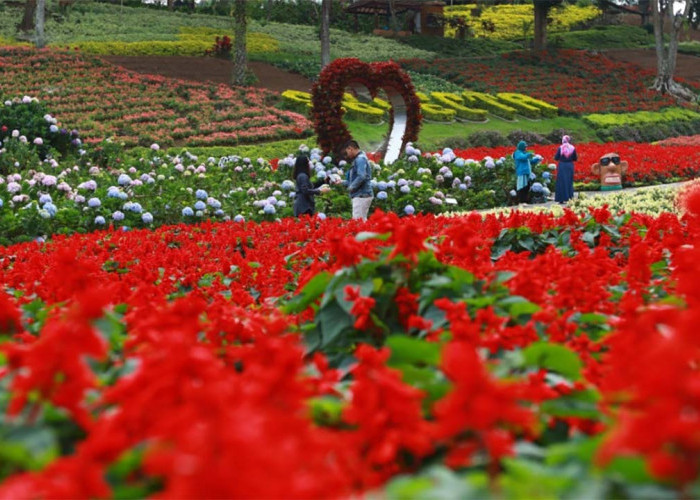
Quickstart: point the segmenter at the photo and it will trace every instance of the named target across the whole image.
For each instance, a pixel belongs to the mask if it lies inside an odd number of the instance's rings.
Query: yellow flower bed
[[[79,42],[70,44],[71,48],[76,48],[85,53],[100,55],[129,55],[162,56],[176,55],[183,56],[200,56],[213,47],[216,35],[221,37],[227,34],[212,28],[203,27],[201,28],[182,28],[177,40],[173,41],[116,42]],[[279,51],[279,43],[269,35],[261,33],[251,32],[245,37],[248,54],[259,54]]]
[[[477,8],[477,4],[471,4],[445,7],[444,14],[447,19],[462,17],[469,23],[476,37],[481,37],[499,39],[517,39],[523,37],[524,27],[527,27],[527,36],[532,36],[534,24],[534,8],[531,3],[519,5],[496,5],[482,8],[481,17],[472,17],[472,10]],[[568,31],[573,26],[593,20],[600,15],[600,10],[593,6],[581,7],[569,5],[561,8],[553,8],[549,14],[553,21],[548,27],[548,31],[552,33]],[[456,28],[445,26],[445,37],[456,37]],[[482,21],[493,25],[495,29],[492,33],[484,28]]]

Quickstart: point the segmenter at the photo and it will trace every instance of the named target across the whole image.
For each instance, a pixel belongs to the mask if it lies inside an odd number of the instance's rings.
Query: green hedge
[[[501,102],[495,97],[489,94],[465,90],[462,93],[462,97],[465,99],[466,103],[474,107],[487,109],[490,112],[505,119],[510,120],[515,119],[516,109],[513,107]]]
[[[558,108],[546,102],[522,94],[514,93],[499,93],[495,95],[501,102],[516,109],[518,113],[529,118],[536,119],[543,118],[555,118],[558,114]]]
[[[443,92],[433,92],[431,95],[432,100],[439,105],[456,111],[457,117],[472,121],[486,121],[487,117],[487,113],[486,110],[470,108],[463,105],[464,101],[461,96],[455,93]]]
[[[421,103],[421,112],[425,119],[440,122],[450,122],[454,120],[457,113],[456,110],[443,107],[439,105],[427,103]]]
[[[603,48],[626,48],[643,47],[648,46],[654,43],[653,35],[649,34],[645,29],[639,26],[616,25],[612,26],[597,26],[585,31],[574,31],[567,33],[561,33],[551,37],[550,43],[560,48],[591,50],[599,50]]]
[[[700,113],[695,112],[687,109],[677,108],[668,108],[661,111],[642,111],[630,113],[614,114],[590,114],[582,117],[585,122],[597,129],[601,129],[613,127],[628,126],[650,125],[676,122],[681,121],[693,121],[700,120]]]

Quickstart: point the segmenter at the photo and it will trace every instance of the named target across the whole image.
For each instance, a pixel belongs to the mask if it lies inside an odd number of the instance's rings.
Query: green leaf
[[[440,360],[441,345],[436,343],[410,337],[403,335],[392,335],[386,339],[386,344],[391,350],[390,364],[395,365],[404,363],[413,364],[437,366]]]
[[[358,233],[354,238],[359,242],[366,241],[372,239],[377,239],[383,241],[387,241],[391,237],[391,233],[387,232],[388,233],[380,233],[364,231]]]
[[[600,417],[600,412],[597,406],[597,402],[600,398],[598,394],[592,390],[587,390],[583,391],[576,391],[570,394],[554,399],[545,401],[541,405],[542,411],[552,416],[565,417],[574,417],[596,419]]]
[[[512,317],[516,318],[522,315],[530,315],[542,309],[537,305],[520,296],[510,296],[500,301],[500,305],[509,306],[509,313]]]
[[[317,316],[318,323],[321,334],[321,341],[320,348],[324,349],[329,346],[334,345],[344,330],[351,328],[353,323],[350,315],[346,313],[335,300],[327,306],[321,309]]]
[[[310,399],[308,402],[312,418],[315,423],[319,425],[330,426],[338,425],[341,421],[342,413],[344,406],[344,402],[334,397],[325,396]]]
[[[12,464],[22,470],[38,470],[56,458],[59,454],[59,449],[55,434],[49,428],[34,426],[17,426],[0,424],[0,463]]]
[[[533,366],[546,369],[560,374],[567,377],[572,380],[579,380],[581,377],[582,362],[576,353],[569,349],[561,345],[544,342],[533,343],[523,351],[526,366]]]
[[[308,306],[319,298],[325,291],[332,277],[330,273],[324,271],[313,277],[302,289],[300,293],[295,296],[282,308],[285,313],[292,314],[303,312]]]

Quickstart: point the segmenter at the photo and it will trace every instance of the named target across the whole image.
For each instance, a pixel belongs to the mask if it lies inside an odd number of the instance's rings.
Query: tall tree
[[[45,45],[45,14],[46,0],[37,0],[36,8],[35,37],[35,43],[37,48],[43,48]]]
[[[399,31],[398,19],[396,13],[395,0],[388,0],[388,5],[390,17],[390,27],[392,31],[397,32]]]
[[[546,50],[546,31],[548,14],[553,7],[561,3],[563,0],[533,0],[534,8],[534,48],[535,52],[540,52]]]
[[[234,65],[232,79],[233,85],[244,85],[245,81],[247,66],[247,53],[246,42],[247,28],[246,5],[246,0],[235,0],[234,7],[234,21],[235,25],[234,30],[235,41],[234,52]]]
[[[35,13],[37,4],[36,0],[26,0],[24,13],[22,21],[17,26],[18,31],[28,33],[33,31],[35,26]]]
[[[684,22],[689,19],[692,2],[687,0],[681,9],[675,12],[676,3],[672,0],[651,0],[652,21],[654,26],[655,45],[657,58],[657,75],[652,88],[662,93],[667,93],[687,101],[695,101],[698,97],[695,93],[675,82],[673,78],[675,73],[680,32]],[[668,44],[664,40],[664,24],[668,25]]]
[[[332,0],[322,0],[321,11],[320,37],[321,45],[321,64],[322,68],[329,64],[331,60],[330,51],[330,19],[332,3]]]

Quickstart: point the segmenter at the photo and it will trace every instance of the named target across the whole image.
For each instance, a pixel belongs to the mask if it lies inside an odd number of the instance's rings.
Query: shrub
[[[468,142],[470,147],[493,147],[510,145],[510,143],[503,134],[497,131],[479,131],[473,133],[468,136]]]
[[[379,123],[384,119],[385,111],[369,104],[356,101],[344,101],[343,104],[348,118],[366,122],[369,123]]]
[[[550,143],[546,137],[536,133],[523,130],[514,130],[509,133],[507,137],[510,144],[516,144],[521,140],[525,141],[528,145],[537,144],[548,144]]]
[[[70,132],[58,126],[57,121],[47,111],[46,107],[34,98],[25,97],[21,99],[8,100],[0,104],[0,141],[7,150],[12,149],[11,142],[19,142],[23,136],[30,145],[29,148],[36,151],[42,159],[51,154],[64,155],[68,153],[77,151],[80,141],[77,130]],[[16,146],[21,149],[24,147]]]
[[[421,112],[426,120],[441,122],[449,122],[453,121],[457,113],[456,110],[447,108],[436,104],[425,103],[421,103]]]
[[[499,102],[497,98],[489,94],[465,90],[462,93],[462,97],[465,99],[466,103],[480,109],[485,109],[494,114],[508,120],[512,120],[515,119],[516,109],[513,107]]]
[[[522,94],[505,92],[496,94],[496,97],[502,102],[516,109],[518,113],[530,118],[536,119],[541,117],[552,118],[558,116],[558,108],[544,101]]]
[[[216,36],[215,41],[213,47],[206,52],[207,55],[212,55],[215,57],[225,59],[231,59],[232,51],[232,43],[231,38],[226,35],[222,37]]]
[[[469,108],[463,105],[464,100],[457,94],[444,92],[434,92],[430,95],[433,101],[442,106],[455,110],[458,117],[464,119],[472,121],[486,121],[486,111],[479,109]]]

